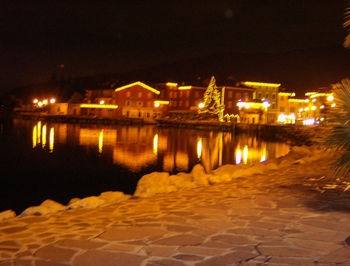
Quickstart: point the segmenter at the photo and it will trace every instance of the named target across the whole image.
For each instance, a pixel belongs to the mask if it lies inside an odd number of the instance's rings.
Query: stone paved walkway
[[[0,222],[0,265],[35,265],[39,266],[78,265],[145,265],[149,266],[164,265],[319,265],[350,264],[350,248],[344,240],[350,235],[350,193],[343,193],[330,188],[328,181],[327,160],[322,160],[309,166],[298,165],[283,172],[274,170],[268,175],[257,175],[246,178],[239,178],[230,183],[208,186],[145,198],[135,198],[113,205],[91,209],[79,209],[69,210],[50,215],[19,217]]]

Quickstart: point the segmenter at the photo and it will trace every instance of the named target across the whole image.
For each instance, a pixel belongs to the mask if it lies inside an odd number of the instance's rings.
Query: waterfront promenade
[[[189,189],[143,198],[134,197],[120,203],[91,209],[75,209],[39,216],[18,217],[0,222],[0,265],[48,265],[52,266],[67,265],[206,265],[323,265],[350,264],[350,241],[345,241],[350,235],[350,193],[342,192],[344,183],[330,178],[331,173],[328,167],[330,157],[326,156],[309,163],[297,163],[289,167],[272,170],[267,174],[258,174],[236,178],[230,182]]]

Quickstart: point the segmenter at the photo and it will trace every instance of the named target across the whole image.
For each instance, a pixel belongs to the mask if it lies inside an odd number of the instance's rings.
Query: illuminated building
[[[239,113],[240,121],[241,123],[254,124],[263,124],[267,122],[267,114],[270,104],[268,100],[263,101],[259,100],[243,101],[242,100],[237,103],[237,107],[239,108]]]
[[[278,113],[278,94],[281,84],[277,83],[254,82],[252,82],[254,81],[245,81],[239,83],[241,84],[255,89],[254,97],[252,98],[259,100],[268,100],[271,104],[267,112],[266,117],[266,123],[274,123],[277,121]]]

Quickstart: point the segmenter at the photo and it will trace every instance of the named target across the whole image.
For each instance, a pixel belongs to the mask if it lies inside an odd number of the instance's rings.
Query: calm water
[[[122,191],[130,194],[134,192],[137,182],[142,175],[155,171],[167,171],[173,173],[181,171],[189,172],[196,163],[202,163],[207,170],[214,169],[224,164],[250,164],[281,156],[289,152],[288,144],[261,140],[251,136],[243,135],[234,135],[230,133],[168,128],[159,128],[152,126],[118,126],[94,125],[80,125],[16,119],[0,120],[0,159],[1,171],[0,183],[1,189],[0,196],[0,211],[13,208],[17,213],[29,206],[36,205],[49,198],[64,204],[74,197],[84,197],[99,194],[106,190]]]

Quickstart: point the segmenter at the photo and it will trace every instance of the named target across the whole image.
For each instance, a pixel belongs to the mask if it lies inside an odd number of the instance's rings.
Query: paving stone
[[[183,263],[184,262],[173,260],[167,259],[163,259],[161,260],[154,260],[150,261],[145,265],[148,266],[187,266],[187,264]]]
[[[303,239],[288,239],[290,242],[301,248],[312,249],[320,250],[323,251],[328,252],[339,249],[342,247],[340,244],[335,244],[330,242],[322,241],[318,241]]]
[[[16,233],[21,232],[28,229],[26,226],[15,226],[13,227],[9,227],[1,229],[0,230],[2,233],[7,234],[12,234]]]
[[[173,255],[175,250],[176,250],[176,247],[168,246],[157,246],[151,245],[153,246],[147,246],[142,248],[142,251],[146,254],[150,256],[167,257],[169,257]]]
[[[199,266],[204,266],[223,265],[233,265],[234,263],[238,263],[242,261],[250,259],[255,257],[259,255],[258,254],[254,254],[250,252],[232,252],[225,255],[217,256],[203,261],[194,265]]]
[[[140,249],[140,245],[135,246],[137,245],[120,244],[110,243],[101,249],[108,250],[125,251],[134,252],[139,249]],[[141,244],[144,245],[144,243]]]
[[[166,233],[167,232],[159,228],[149,227],[150,228],[144,227],[138,227],[134,226],[136,227],[117,227],[108,229],[102,234],[98,237],[104,240],[121,241],[126,240],[141,239],[148,238],[152,236],[154,236],[161,235]]]
[[[179,254],[173,257],[176,258],[174,259],[185,261],[199,261],[203,259],[205,257],[194,255],[183,254]]]
[[[57,247],[50,245],[42,247],[35,252],[35,256],[38,257],[45,259],[49,259],[54,261],[57,262],[69,262],[73,255],[77,253],[77,251],[75,250],[64,248]]]
[[[207,248],[200,246],[182,246],[184,247],[179,247],[177,250],[179,253],[190,254],[200,255],[207,256],[219,255],[227,252],[226,249]]]
[[[320,263],[350,263],[350,247],[345,247],[331,252],[325,256],[321,257],[318,261]]]
[[[178,235],[166,238],[161,239],[157,241],[153,242],[153,244],[158,245],[167,245],[180,246],[193,245],[197,245],[201,244],[204,240],[202,237],[191,235],[187,235],[183,234],[185,235]]]
[[[166,225],[167,230],[177,232],[187,232],[192,231],[196,229],[196,227],[189,226],[173,225]]]
[[[103,262],[103,266],[116,266],[114,265],[122,266],[141,265],[142,261],[147,257],[143,256],[137,255],[118,252],[111,252],[96,250],[89,250],[84,253],[75,257],[73,261],[73,265],[78,266],[92,266],[101,265],[101,262]]]
[[[225,235],[218,235],[211,238],[213,239],[211,240],[224,242],[233,245],[242,245],[253,244],[257,244],[256,241],[253,241],[244,236],[227,235],[227,234]]]
[[[25,223],[27,224],[36,223],[40,223],[48,220],[49,218],[41,216],[27,216],[29,217],[24,217],[20,219],[20,221]]]
[[[40,260],[36,260],[34,265],[37,266],[67,266],[67,264],[57,263],[59,262],[48,261]]]
[[[278,265],[284,264],[291,265],[315,266],[317,264],[311,259],[299,258],[295,258],[277,257],[272,257],[269,261],[270,264],[274,263]]]
[[[287,247],[283,247],[279,246],[271,247],[259,246],[258,248],[261,253],[266,256],[270,256],[287,257],[309,257],[316,256],[320,255],[320,252],[314,250],[297,248]]]
[[[83,249],[87,249],[98,248],[107,244],[107,242],[101,242],[86,240],[68,239],[62,239],[55,242],[55,245],[66,247],[70,247]]]

